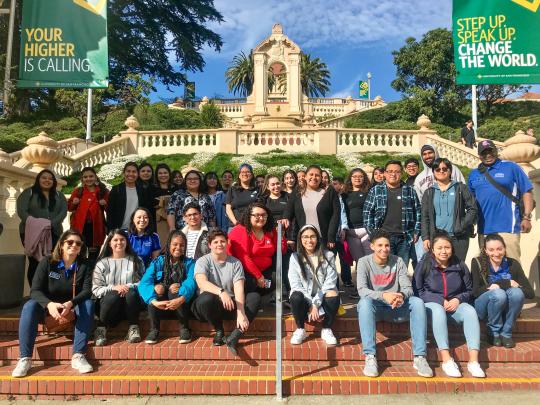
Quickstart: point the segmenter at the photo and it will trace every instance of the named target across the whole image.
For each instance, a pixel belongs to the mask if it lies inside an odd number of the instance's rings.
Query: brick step
[[[276,327],[275,317],[259,317],[254,320],[248,332],[250,336],[274,336]],[[358,318],[338,317],[334,323],[332,329],[341,336],[357,336],[359,332]],[[538,319],[519,319],[514,328],[514,336],[540,336],[540,318]],[[409,323],[399,323],[377,322],[377,331],[387,336],[401,336],[409,334]],[[19,317],[0,318],[0,335],[16,335],[18,330]],[[161,325],[161,335],[166,336],[178,336],[178,322],[171,320],[162,320]],[[209,324],[190,319],[190,328],[199,335],[209,334],[212,330]],[[286,316],[283,321],[282,328],[285,333],[292,333],[296,328],[293,316]],[[127,331],[127,322],[122,323],[109,331],[111,336],[124,337]],[[149,322],[144,314],[140,322],[141,332],[144,336],[148,332]],[[320,323],[306,323],[306,330],[310,332],[321,329]],[[462,328],[449,324],[449,332],[462,335]],[[232,321],[225,321],[224,326],[226,331],[233,330],[236,324]],[[40,325],[38,330],[42,333],[43,329]],[[481,324],[483,331],[486,325]]]
[[[143,343],[130,344],[122,340],[110,340],[106,346],[96,347],[90,342],[88,353],[88,359],[104,364],[117,361],[139,363],[143,361],[151,361],[159,363],[182,360],[207,361],[236,360],[225,346],[213,347],[211,337],[199,337],[188,344],[179,344],[176,338],[166,338],[153,345]],[[339,346],[328,346],[317,336],[312,336],[301,345],[290,345],[290,336],[284,337],[282,354],[284,360],[305,361],[360,361],[364,358],[359,338],[341,337]],[[492,363],[500,362],[531,363],[540,363],[540,339],[516,339],[517,346],[513,349],[508,349],[483,345],[480,354],[481,361]],[[55,362],[70,361],[72,353],[72,341],[66,336],[52,338],[48,336],[38,336],[33,358],[45,362]],[[275,340],[268,338],[249,338],[241,339],[239,349],[240,359],[250,362],[263,361],[272,361],[276,360]],[[402,340],[390,339],[378,334],[377,356],[380,360],[395,361],[412,361],[411,344],[410,339]],[[18,340],[0,338],[0,359],[6,364],[13,364],[19,357]],[[467,348],[462,338],[454,342],[453,354],[457,362],[466,362],[468,358]],[[438,362],[438,352],[433,341],[429,341],[428,350],[428,360]]]
[[[168,365],[114,365],[102,366],[92,373],[81,376],[68,365],[57,365],[45,368],[35,366],[25,379],[12,379],[10,375],[12,367],[0,367],[0,395],[10,399],[21,398],[74,399],[87,396],[104,397],[119,395],[189,395],[193,394],[216,395],[275,395],[275,365],[270,362],[260,362],[254,367],[241,362],[195,363]],[[362,376],[362,364],[346,365],[335,365],[330,362],[285,362],[283,368],[283,390],[286,395],[313,394],[318,395],[430,393],[441,392],[446,393],[512,390],[536,390],[540,388],[540,366],[525,366],[511,364],[492,366],[486,369],[488,379],[473,379],[464,369],[464,378],[454,379],[446,377],[440,369],[435,369],[436,378],[426,379],[418,376],[410,363],[388,366],[380,364],[381,376],[375,379]]]

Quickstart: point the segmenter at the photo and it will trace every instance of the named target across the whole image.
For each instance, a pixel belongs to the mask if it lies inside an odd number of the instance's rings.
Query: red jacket
[[[253,233],[249,234],[243,225],[238,224],[229,232],[229,242],[227,250],[228,254],[235,257],[240,260],[246,273],[251,275],[256,279],[262,278],[262,272],[271,267],[273,257],[277,249],[277,232],[275,229],[271,232],[265,233],[262,240],[257,240]],[[285,253],[287,249],[287,241],[284,236],[282,239],[282,253]]]
[[[93,225],[93,241],[85,241],[89,247],[98,247],[102,245],[106,235],[106,226],[104,212],[106,205],[102,207],[98,204],[101,199],[108,201],[109,191],[105,191],[104,195],[101,195],[99,187],[97,185],[92,193],[85,185],[81,193],[81,188],[75,188],[72,193],[68,201],[68,211],[72,212],[70,219],[71,227],[76,230],[82,233],[84,226],[88,219]],[[73,204],[73,198],[79,198],[79,202],[77,205]]]

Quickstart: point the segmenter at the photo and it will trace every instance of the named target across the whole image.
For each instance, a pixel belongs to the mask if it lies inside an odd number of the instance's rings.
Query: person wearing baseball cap
[[[504,240],[507,247],[507,256],[520,261],[520,234],[530,232],[533,206],[532,184],[528,177],[519,165],[511,161],[501,160],[498,155],[498,149],[492,140],[483,140],[478,143],[478,152],[481,164],[470,173],[468,181],[469,188],[477,200],[478,208],[478,231],[480,248],[482,248],[485,235],[495,233],[499,234]]]

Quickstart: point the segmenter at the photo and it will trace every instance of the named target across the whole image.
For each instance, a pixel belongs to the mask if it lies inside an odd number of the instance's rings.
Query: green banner
[[[453,0],[453,26],[454,56],[457,72],[457,84],[540,84],[540,0]]]
[[[359,81],[359,98],[362,99],[369,99],[369,85],[367,81]]]
[[[107,2],[108,0],[24,0],[21,33],[21,55],[17,87],[27,88],[104,88],[108,86]]]
[[[185,84],[184,91],[184,100],[193,100],[195,97],[195,82],[188,82]]]

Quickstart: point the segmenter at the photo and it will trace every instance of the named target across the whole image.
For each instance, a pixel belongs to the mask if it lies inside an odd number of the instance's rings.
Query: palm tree
[[[301,60],[300,64],[301,74],[301,84],[302,92],[309,97],[316,97],[325,96],[330,89],[330,73],[326,64],[317,57],[312,60],[310,54],[301,53]]]
[[[252,51],[247,56],[244,52],[240,52],[240,54],[234,56],[230,67],[226,71],[225,75],[229,91],[244,97],[248,96],[252,91],[254,83],[254,65]]]

